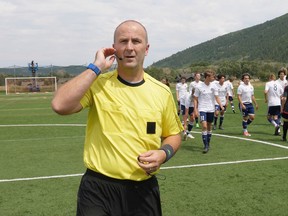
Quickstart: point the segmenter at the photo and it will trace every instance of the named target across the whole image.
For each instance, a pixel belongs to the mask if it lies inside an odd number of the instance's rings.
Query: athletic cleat
[[[204,154],[208,153],[209,149],[208,147],[205,147],[203,151],[203,155]]]
[[[199,128],[199,124],[197,122],[196,124],[196,128]]]
[[[187,138],[194,139],[195,137],[191,134],[189,133],[187,136]]]
[[[234,115],[236,113],[234,109],[233,110]]]
[[[219,129],[222,130],[223,130],[225,129],[221,126],[223,125],[219,125]]]
[[[280,134],[280,126],[276,126],[275,129],[275,133],[274,134],[275,136],[279,136]]]
[[[187,141],[187,133],[185,132],[183,132],[183,140],[186,141]]]
[[[287,142],[287,139],[282,137],[281,141]]]
[[[248,133],[248,131],[242,133],[244,134],[242,135],[246,136],[250,136],[252,135]]]
[[[216,130],[216,125],[213,125],[213,130]]]

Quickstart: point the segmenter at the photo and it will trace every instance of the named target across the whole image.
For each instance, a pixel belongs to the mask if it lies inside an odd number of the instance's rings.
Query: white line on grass
[[[179,166],[163,167],[160,168],[161,170],[170,169],[188,168],[195,167],[211,166],[220,165],[233,164],[246,163],[259,162],[266,161],[283,160],[288,159],[288,157],[279,157],[275,158],[268,158],[258,159],[244,160],[236,161],[220,162],[203,164],[183,165]],[[50,179],[61,178],[72,177],[81,176],[84,174],[72,174],[68,175],[61,175],[51,176],[35,177],[27,178],[5,179],[0,179],[0,183],[8,182],[25,181],[33,180]],[[251,141],[252,142],[256,142],[281,148],[288,149],[288,146],[284,146],[264,141],[262,141],[246,138],[241,137],[231,136],[220,134],[212,134],[215,136],[220,136],[228,138]],[[26,125],[22,124],[24,125],[0,125],[0,127],[19,127],[44,126],[87,126],[84,124],[30,124]],[[193,133],[200,133],[202,132],[197,132],[193,131]]]
[[[7,179],[3,179],[1,180],[0,178],[0,183],[6,182],[10,182],[25,181],[37,180],[50,179],[65,178],[70,177],[74,177],[81,176],[84,174],[66,174],[68,175],[63,175],[47,176],[37,177],[23,178]]]
[[[79,138],[83,138],[86,136],[82,135],[84,136],[72,136],[56,137],[52,137],[46,138],[48,137],[40,138],[35,138],[19,139],[4,140],[0,140],[2,142],[9,142],[24,141],[33,141],[48,140],[63,139],[70,139]]]
[[[167,169],[176,169],[183,168],[200,167],[208,166],[223,165],[231,164],[248,163],[254,162],[271,161],[280,160],[284,160],[288,159],[288,155],[287,157],[267,158],[259,159],[243,160],[237,161],[219,162],[211,163],[202,164],[184,165],[179,166],[163,167],[159,168],[164,170]]]
[[[42,127],[61,126],[61,127],[64,126],[64,127],[68,126],[77,127],[82,127],[87,125],[85,124],[15,124],[13,125],[0,125],[0,127]]]
[[[237,161],[219,162],[213,163],[199,164],[187,165],[175,166],[165,167],[161,167],[160,170],[175,169],[187,168],[198,167],[212,166],[221,165],[234,164],[247,163],[258,162],[267,161],[284,160],[288,159],[288,157],[280,157],[276,158],[269,158],[257,159]],[[73,174],[63,175],[47,176],[37,177],[25,178],[5,179],[0,179],[0,183],[10,182],[25,181],[39,180],[48,179],[66,178],[69,177],[78,177],[83,175],[83,173],[81,174]]]
[[[1,112],[6,111],[10,112],[11,111],[24,111],[29,110],[27,111],[36,110],[51,110],[51,108],[21,108],[17,109],[1,109]]]
[[[272,146],[281,148],[288,149],[288,146],[285,146],[269,142],[258,140],[247,138],[242,137],[232,136],[221,134],[217,134],[213,133],[213,136],[217,136],[229,138],[243,140],[259,143],[267,145],[271,145]],[[193,130],[193,133],[197,133],[201,134],[201,132],[194,132]]]

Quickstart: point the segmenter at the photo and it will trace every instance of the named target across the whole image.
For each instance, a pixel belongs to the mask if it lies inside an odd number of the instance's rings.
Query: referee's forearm
[[[162,146],[166,144],[167,144],[171,145],[174,151],[175,154],[176,152],[180,147],[181,145],[181,135],[179,134],[175,134],[177,135],[172,135],[167,137],[163,139],[162,144]]]

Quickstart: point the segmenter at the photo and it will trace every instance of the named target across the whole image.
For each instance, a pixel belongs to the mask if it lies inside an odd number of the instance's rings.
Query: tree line
[[[165,68],[151,67],[147,67],[146,72],[155,78],[160,80],[164,77],[168,78],[169,82],[176,82],[177,77],[187,74],[193,74],[196,72],[200,72],[200,73],[204,72],[208,68],[212,69],[218,74],[225,74],[228,78],[232,76],[239,79],[243,73],[249,73],[252,78],[260,80],[264,82],[268,80],[268,76],[272,73],[277,76],[279,70],[283,67],[287,68],[287,64],[283,63],[275,62],[251,61],[238,61],[225,60],[212,63],[204,61],[192,64],[188,67],[180,69]]]

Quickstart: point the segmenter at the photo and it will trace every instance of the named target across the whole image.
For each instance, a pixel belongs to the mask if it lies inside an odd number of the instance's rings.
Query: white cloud
[[[156,0],[135,0],[130,2],[122,0],[88,0],[84,1],[70,0],[50,0],[46,1],[32,0],[0,0],[0,67],[15,65],[25,65],[33,59],[41,65],[67,65],[88,63],[93,61],[96,50],[105,46],[111,46],[113,42],[113,33],[116,26],[125,19],[136,19],[143,23],[146,27],[149,35],[150,51],[145,61],[147,66],[161,59],[187,48],[206,41],[218,36],[258,24],[285,14],[288,2],[284,1],[280,4],[276,1],[272,2],[267,0],[245,0],[239,1],[223,0],[213,1],[205,0],[201,1],[191,0]]]

